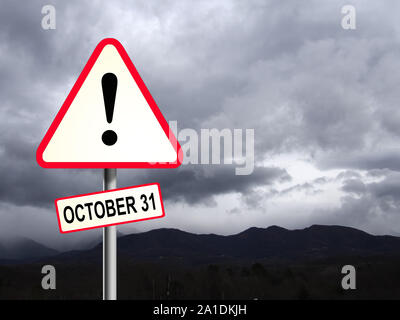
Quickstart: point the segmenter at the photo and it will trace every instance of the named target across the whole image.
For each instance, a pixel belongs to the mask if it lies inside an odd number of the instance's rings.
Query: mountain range
[[[237,234],[225,236],[213,234],[195,234],[174,229],[158,229],[146,232],[127,235],[120,235],[118,239],[118,257],[142,261],[164,260],[181,261],[185,263],[215,263],[228,260],[243,261],[260,260],[264,261],[291,260],[311,260],[342,256],[361,256],[394,255],[400,252],[400,238],[392,236],[376,236],[350,227],[314,225],[300,230],[290,230],[275,226],[264,228],[251,228]],[[0,242],[0,260],[45,260],[49,257],[56,261],[73,260],[83,258],[87,261],[98,261],[102,254],[102,247],[101,243],[88,250],[79,250],[60,253],[56,251],[27,238],[20,238],[8,243]]]
[[[400,267],[400,238],[392,236],[376,236],[350,227],[314,225],[300,230],[289,230],[275,226],[264,228],[251,228],[234,235],[195,234],[174,229],[158,229],[147,232],[118,236],[118,298],[123,299],[327,299],[400,299],[400,279],[397,274]],[[0,299],[102,299],[102,249],[101,238],[94,239],[93,248],[63,252],[59,252],[25,238],[0,241]],[[43,265],[51,264],[57,269],[57,290],[43,290],[41,286]],[[344,265],[353,265],[357,271],[357,290],[344,290],[341,286],[343,275],[341,271]]]

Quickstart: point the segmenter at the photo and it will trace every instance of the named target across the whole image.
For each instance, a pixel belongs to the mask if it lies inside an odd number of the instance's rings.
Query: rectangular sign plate
[[[55,202],[59,226],[61,233],[66,233],[103,227],[164,217],[165,215],[159,183],[148,184],[98,192],[56,199]]]

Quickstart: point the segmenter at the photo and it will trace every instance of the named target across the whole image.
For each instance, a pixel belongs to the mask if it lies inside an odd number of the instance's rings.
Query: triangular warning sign
[[[39,165],[46,168],[175,168],[181,164],[182,156],[181,147],[129,57],[123,47],[117,40],[109,38],[103,40],[98,44],[39,146],[36,155]]]

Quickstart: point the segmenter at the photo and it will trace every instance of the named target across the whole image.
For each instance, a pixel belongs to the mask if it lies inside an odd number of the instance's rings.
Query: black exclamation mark
[[[106,114],[107,122],[111,124],[113,117],[114,109],[116,93],[118,81],[116,75],[112,73],[105,73],[102,78],[102,86],[104,102]],[[112,130],[106,130],[102,135],[102,139],[103,143],[109,146],[114,145],[117,140],[117,134]]]

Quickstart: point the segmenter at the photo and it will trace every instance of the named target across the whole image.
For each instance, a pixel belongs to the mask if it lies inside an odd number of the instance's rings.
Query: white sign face
[[[120,43],[114,39],[104,39],[96,48],[41,143],[37,152],[37,161],[42,167],[53,168],[158,168],[162,167],[170,168],[179,166],[181,161],[178,156],[181,151],[179,144],[126,52]]]
[[[164,217],[165,214],[161,196],[160,187],[158,183],[150,184],[93,193],[57,199],[55,201],[60,231],[65,233],[109,226]]]

